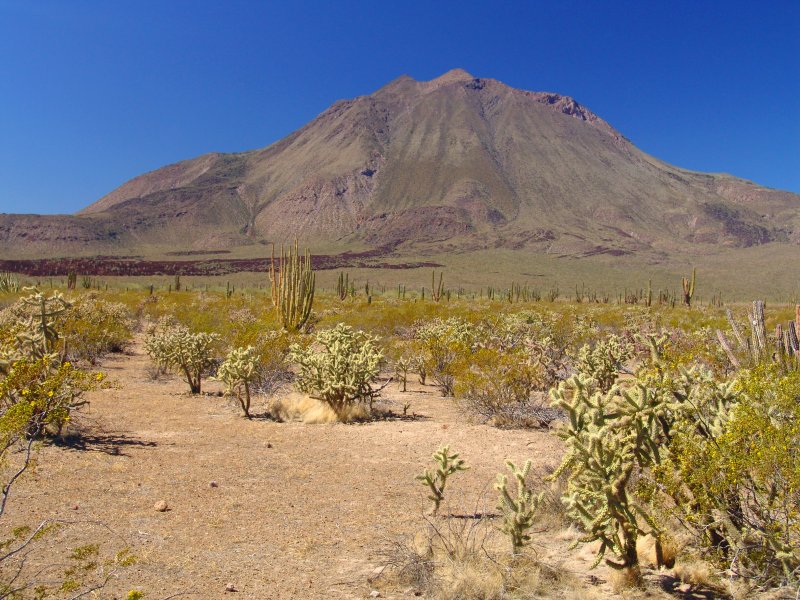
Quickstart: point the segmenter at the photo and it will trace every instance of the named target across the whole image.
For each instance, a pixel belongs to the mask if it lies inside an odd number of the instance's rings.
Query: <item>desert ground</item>
[[[260,416],[248,421],[231,401],[218,395],[219,383],[207,382],[202,396],[191,396],[177,376],[154,377],[139,338],[127,354],[107,356],[100,366],[115,386],[88,394],[89,402],[62,441],[42,447],[37,469],[14,489],[8,514],[11,524],[35,524],[45,519],[59,519],[65,526],[41,539],[30,559],[56,574],[66,563],[65,553],[84,544],[99,544],[103,557],[128,548],[138,561],[132,566],[112,570],[104,586],[86,597],[123,598],[132,590],[142,591],[145,598],[320,598],[415,597],[424,593],[398,576],[396,548],[421,537],[434,525],[447,534],[481,537],[478,542],[502,555],[506,543],[490,518],[497,500],[491,484],[507,459],[534,462],[534,477],[542,477],[558,463],[562,453],[559,440],[546,430],[506,430],[469,422],[448,399],[440,398],[433,387],[413,385],[403,394],[393,381],[384,390],[382,405],[396,416],[360,424],[280,422]],[[532,563],[545,565],[557,582],[551,589],[554,597],[616,597],[604,566],[589,571],[593,549],[567,551],[575,534],[554,521],[539,528],[527,554]],[[471,469],[452,477],[440,516],[431,517],[424,487],[414,479],[430,462],[430,454],[445,443],[460,453]],[[669,579],[650,576],[648,596],[660,596]],[[528,597],[550,595],[541,581]],[[401,405],[412,402],[404,418]]]

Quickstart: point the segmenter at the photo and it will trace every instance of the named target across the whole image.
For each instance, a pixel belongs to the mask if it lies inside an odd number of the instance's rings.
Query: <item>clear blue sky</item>
[[[79,0],[0,0],[0,212],[75,212],[137,174],[210,151],[239,151],[266,146],[306,123],[338,99],[367,94],[404,73],[424,81],[456,67],[524,89],[556,92],[572,96],[608,121],[646,152],[687,169],[731,173],[768,186],[800,192],[800,0],[782,1],[523,1],[517,2],[423,1],[265,2],[182,0],[91,1]]]

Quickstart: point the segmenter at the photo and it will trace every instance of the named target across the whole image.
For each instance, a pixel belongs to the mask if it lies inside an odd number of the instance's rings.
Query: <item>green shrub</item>
[[[62,315],[59,323],[64,341],[66,357],[73,361],[86,360],[93,365],[104,354],[111,352],[122,352],[132,340],[134,324],[131,314],[123,304],[104,301],[90,294],[78,298],[69,310]]]
[[[310,345],[306,346],[295,344],[290,347],[289,360],[299,365],[296,384],[300,391],[311,394],[329,405],[337,415],[344,415],[347,409],[355,403],[372,403],[376,395],[372,385],[379,373],[383,356],[377,345],[378,339],[344,324],[340,324],[332,329],[319,331]]]
[[[474,327],[466,321],[455,317],[447,319],[437,319],[417,324],[414,329],[415,344],[418,351],[415,367],[420,375],[420,380],[423,384],[427,376],[431,377],[439,388],[443,396],[453,396],[456,377],[464,369],[474,341]]]
[[[455,387],[455,393],[460,406],[471,415],[476,415],[498,426],[547,426],[558,414],[537,396],[537,392],[542,386],[545,379],[544,370],[537,364],[532,364],[526,352],[488,348],[482,348],[470,355],[470,365],[461,375]]]

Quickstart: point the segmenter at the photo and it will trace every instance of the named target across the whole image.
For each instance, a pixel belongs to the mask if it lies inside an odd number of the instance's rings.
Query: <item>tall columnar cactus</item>
[[[0,273],[0,292],[13,293],[18,292],[20,288],[19,280],[16,276],[9,272]]]
[[[432,273],[431,298],[436,302],[440,302],[443,296],[444,289],[443,282],[443,272],[440,272],[439,281],[437,286],[436,281],[436,275],[435,270]]]
[[[530,540],[530,536],[527,532],[533,525],[537,510],[543,499],[543,493],[537,496],[528,488],[526,480],[532,463],[528,459],[521,470],[509,459],[506,463],[516,482],[516,493],[513,497],[508,489],[508,476],[502,473],[498,474],[494,488],[499,492],[498,509],[504,515],[501,530],[509,536],[512,544],[512,554],[517,555],[520,551]]]
[[[688,308],[691,306],[692,299],[694,295],[696,279],[696,269],[693,269],[692,272],[691,279],[684,277],[682,279],[682,286],[683,290],[684,302]]]
[[[312,269],[310,252],[307,248],[304,257],[300,257],[298,242],[296,238],[294,246],[287,249],[281,247],[280,258],[276,263],[273,245],[273,251],[269,274],[272,290],[272,299],[282,325],[286,331],[300,330],[306,323],[310,316],[314,298],[315,288],[315,275]]]
[[[415,478],[420,481],[429,488],[430,492],[429,499],[433,501],[432,514],[436,515],[444,498],[445,489],[449,477],[459,471],[463,471],[468,469],[464,460],[459,458],[459,454],[455,453],[451,454],[448,445],[444,445],[431,456],[436,464],[436,468],[432,470],[427,469]]]
[[[737,323],[730,308],[725,309],[735,346],[721,330],[717,330],[717,337],[722,348],[735,368],[749,368],[765,362],[776,362],[784,371],[800,369],[800,342],[798,344],[797,321],[789,321],[785,330],[782,325],[777,325],[774,337],[768,335],[765,322],[765,303],[759,300],[753,302],[752,309],[747,311],[749,330],[743,332]],[[800,304],[796,310],[800,313]]]
[[[336,293],[340,300],[344,300],[347,298],[349,291],[349,274],[344,272],[340,272],[338,277],[336,289]]]

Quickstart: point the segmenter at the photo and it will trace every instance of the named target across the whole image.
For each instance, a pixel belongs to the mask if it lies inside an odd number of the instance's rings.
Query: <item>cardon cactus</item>
[[[690,307],[694,295],[696,279],[696,269],[693,269],[691,279],[684,277],[682,279],[682,287],[683,291],[684,303],[688,307]]]
[[[378,392],[371,387],[378,375],[383,356],[377,344],[378,339],[341,323],[332,329],[319,331],[315,336],[314,342],[307,348],[297,344],[290,347],[289,360],[298,364],[299,368],[296,383],[299,389],[327,403],[338,414],[343,414],[345,408],[357,402],[367,402],[371,405]]]

